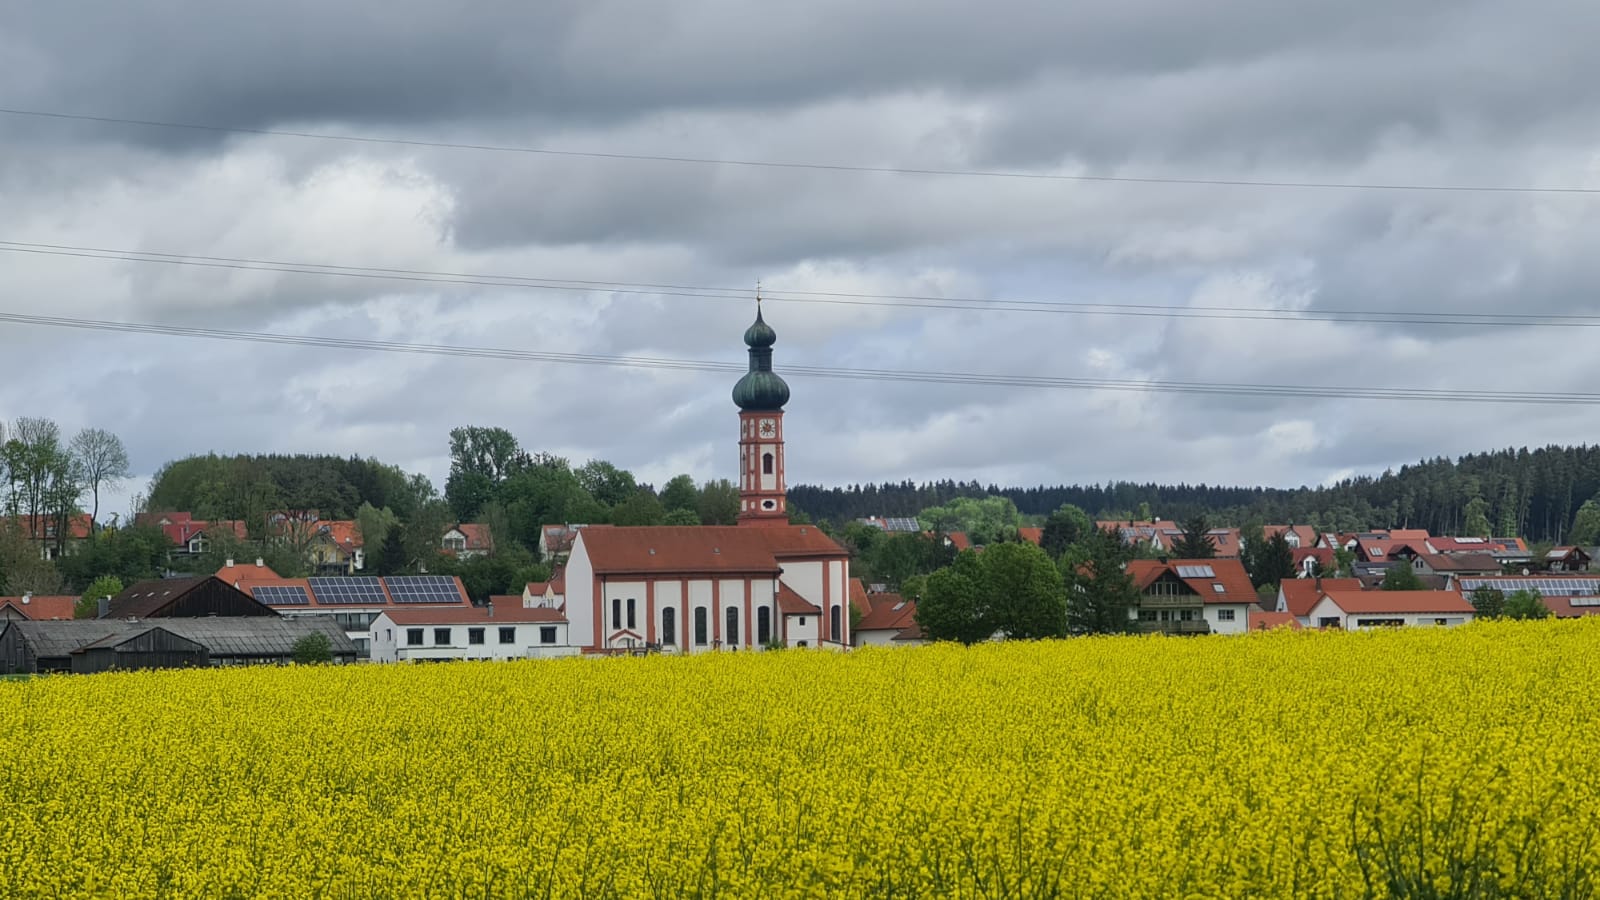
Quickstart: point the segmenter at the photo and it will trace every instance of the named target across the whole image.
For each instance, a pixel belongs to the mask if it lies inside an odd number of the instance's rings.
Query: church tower
[[[745,333],[744,340],[749,349],[749,370],[734,386],[732,397],[740,412],[740,474],[739,483],[740,508],[738,519],[739,525],[788,525],[784,468],[783,408],[790,398],[789,386],[772,370],[772,347],[776,341],[775,331],[763,321],[758,296],[756,320]]]

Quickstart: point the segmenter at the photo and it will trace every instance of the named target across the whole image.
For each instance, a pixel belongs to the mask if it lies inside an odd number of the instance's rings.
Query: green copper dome
[[[744,339],[749,348],[749,370],[734,386],[732,396],[736,406],[745,411],[780,411],[790,398],[790,389],[782,378],[771,370],[772,345],[776,342],[776,332],[763,320],[759,308],[756,320],[746,331]]]

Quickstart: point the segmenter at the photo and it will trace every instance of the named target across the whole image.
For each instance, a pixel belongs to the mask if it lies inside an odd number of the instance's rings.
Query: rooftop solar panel
[[[375,577],[325,577],[308,579],[312,593],[319,604],[380,605],[387,605],[387,600],[379,580]]]
[[[463,601],[453,578],[445,576],[397,576],[385,578],[384,583],[395,603],[433,604],[458,604]]]
[[[305,588],[297,585],[286,586],[282,585],[269,585],[252,588],[252,595],[257,601],[270,605],[309,605],[310,599]]]

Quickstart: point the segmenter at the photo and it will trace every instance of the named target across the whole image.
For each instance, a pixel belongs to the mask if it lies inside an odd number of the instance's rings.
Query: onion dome
[[[734,386],[732,396],[736,405],[743,411],[780,411],[790,398],[790,389],[781,377],[772,371],[772,348],[777,338],[775,331],[763,320],[759,307],[755,322],[745,332],[744,339],[749,348],[749,370]]]

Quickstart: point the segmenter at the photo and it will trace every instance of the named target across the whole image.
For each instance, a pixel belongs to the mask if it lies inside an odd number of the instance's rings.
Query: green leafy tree
[[[670,526],[697,526],[701,524],[699,514],[692,510],[679,508],[670,510],[666,513],[663,524]]]
[[[515,437],[503,428],[468,426],[453,429],[450,433],[451,468],[446,484],[446,498],[458,521],[474,521],[483,505],[495,497],[497,486],[512,473],[522,454]]]
[[[74,618],[81,619],[97,618],[99,614],[99,601],[104,598],[113,597],[120,593],[124,586],[121,580],[115,576],[107,575],[94,580],[84,592],[75,605]]]
[[[1132,577],[1125,571],[1133,552],[1114,531],[1094,529],[1087,537],[1064,554],[1059,563],[1066,586],[1068,631],[1073,634],[1121,634],[1136,631],[1130,612],[1138,606],[1139,593]]]
[[[976,553],[969,550],[961,553],[951,565],[929,575],[917,608],[916,620],[930,640],[948,640],[971,644],[991,638],[995,630],[984,602],[982,565]]]
[[[637,489],[634,493],[613,509],[611,514],[612,524],[620,526],[658,526],[664,524],[666,513],[660,501],[653,492],[643,489]]]
[[[101,529],[89,540],[81,542],[74,552],[59,559],[55,564],[64,580],[76,591],[84,590],[97,578],[107,575],[117,576],[123,584],[159,577],[165,571],[173,544],[159,528],[152,526],[137,525],[121,528],[106,527]]]
[[[1042,531],[1041,546],[1052,559],[1058,559],[1072,545],[1085,538],[1094,527],[1093,522],[1083,510],[1071,504],[1063,504],[1046,519]]]
[[[406,572],[409,564],[402,529],[397,527],[389,531],[380,550],[372,556],[371,565],[375,568],[376,574],[381,576],[396,575]]]
[[[380,552],[390,533],[399,527],[398,517],[388,507],[378,508],[369,503],[364,502],[358,509],[355,518],[357,530],[361,538],[364,551],[367,556],[373,556]]]
[[[291,648],[292,660],[296,665],[308,665],[327,664],[333,661],[331,639],[324,633],[318,631],[309,633],[296,640]]]
[[[1477,617],[1490,619],[1502,617],[1505,613],[1506,598],[1503,592],[1485,585],[1474,590],[1469,597],[1469,601],[1474,608]]]
[[[1353,577],[1356,555],[1354,551],[1339,546],[1334,552],[1335,562],[1335,577],[1344,578]]]
[[[579,484],[594,500],[603,505],[613,507],[622,504],[635,495],[640,489],[632,473],[603,460],[591,460],[576,470],[575,475]]]
[[[918,575],[926,575],[951,563],[955,557],[955,550],[933,536],[916,533],[882,535],[875,541],[867,555],[868,562],[862,572],[891,585],[901,586],[908,579]]]
[[[1536,590],[1525,589],[1514,592],[1506,597],[1504,611],[1506,617],[1512,619],[1542,619],[1550,617],[1552,613],[1542,600],[1542,595]]]
[[[1570,529],[1569,538],[1572,544],[1585,547],[1590,547],[1600,544],[1600,499],[1589,499],[1581,505],[1575,515]]]
[[[980,556],[981,570],[982,605],[988,610],[988,625],[1012,639],[1037,639],[1063,636],[1068,628],[1064,578],[1044,549],[1027,542],[1008,542],[991,546]]]
[[[1183,526],[1183,533],[1172,549],[1173,557],[1179,559],[1210,559],[1216,556],[1215,540],[1209,535],[1210,525],[1205,516],[1196,516],[1187,520]]]
[[[965,532],[974,544],[984,546],[1015,538],[1017,528],[1021,523],[1021,516],[1014,502],[1008,498],[993,495],[980,498],[959,497],[944,505],[926,508],[918,517],[921,528],[941,533]]]
[[[681,473],[669,480],[661,491],[660,500],[665,510],[698,510],[700,495],[691,476]]]
[[[694,509],[698,512],[700,525],[736,525],[739,508],[739,495],[737,487],[728,479],[715,479],[707,482],[700,486]],[[790,521],[794,524],[809,524],[809,518],[804,522],[795,522],[795,516],[804,514],[790,504]]]
[[[456,522],[451,506],[443,500],[434,499],[423,504],[411,520],[405,522],[401,529],[406,560],[405,571],[421,566],[425,566],[432,570],[436,560],[441,554],[443,535]]]
[[[1491,537],[1491,526],[1488,518],[1489,506],[1487,502],[1480,497],[1474,497],[1465,505],[1463,531],[1466,535],[1484,538]]]
[[[1425,590],[1425,587],[1409,563],[1402,560],[1389,566],[1380,587],[1386,591],[1410,591]]]

